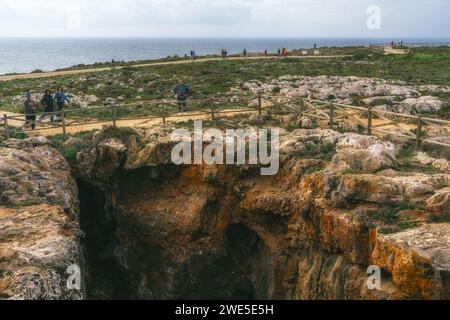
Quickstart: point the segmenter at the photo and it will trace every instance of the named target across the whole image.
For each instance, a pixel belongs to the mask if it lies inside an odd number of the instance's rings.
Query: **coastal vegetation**
[[[249,81],[265,81],[285,75],[322,76],[353,76],[399,80],[414,85],[450,85],[449,47],[425,47],[411,48],[406,55],[385,55],[377,48],[351,47],[349,48],[325,48],[320,52],[330,54],[346,54],[351,56],[336,58],[306,59],[292,57],[284,60],[270,59],[250,60],[206,61],[199,63],[192,63],[133,67],[133,63],[124,63],[124,67],[91,73],[45,78],[22,79],[0,82],[0,109],[15,112],[22,112],[22,98],[25,92],[41,93],[47,88],[54,89],[61,85],[65,86],[70,97],[91,97],[84,103],[88,106],[102,105],[112,99],[118,104],[131,104],[149,100],[167,99],[172,97],[171,89],[178,78],[182,78],[192,87],[192,98],[231,96],[230,89],[242,85],[242,96],[247,93],[244,84]],[[449,100],[450,92],[439,92],[437,96]],[[77,99],[73,99],[72,108],[80,108]],[[111,67],[111,63],[98,65],[98,67]],[[102,114],[93,112],[94,117],[102,118]],[[278,94],[277,89],[273,89],[273,94]],[[182,58],[170,58],[176,60]]]

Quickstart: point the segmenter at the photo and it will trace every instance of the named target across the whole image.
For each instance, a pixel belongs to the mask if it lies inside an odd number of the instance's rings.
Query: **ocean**
[[[417,45],[422,44],[436,45],[441,44],[450,45],[450,39],[393,39],[371,38],[326,38],[252,39],[142,39],[133,38],[121,39],[68,38],[64,39],[40,38],[27,39],[1,38],[0,43],[0,74],[31,72],[35,70],[50,71],[79,64],[89,64],[114,60],[119,61],[127,61],[157,59],[175,55],[182,56],[189,54],[190,50],[195,50],[197,55],[219,54],[222,47],[226,48],[229,54],[240,53],[245,48],[250,52],[262,52],[266,49],[274,53],[278,48],[285,47],[289,49],[310,48],[315,44],[319,46],[340,46],[377,44],[403,40],[407,44]]]

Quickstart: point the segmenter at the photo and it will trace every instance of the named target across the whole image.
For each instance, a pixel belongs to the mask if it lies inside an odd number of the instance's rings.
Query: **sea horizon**
[[[115,60],[124,62],[161,59],[168,57],[189,55],[190,50],[194,50],[198,56],[219,54],[221,48],[226,48],[229,54],[241,53],[244,48],[251,52],[262,52],[266,49],[270,52],[276,52],[277,48],[285,47],[289,50],[307,48],[311,48],[316,44],[321,47],[367,46],[371,44],[385,44],[402,41],[407,45],[415,46],[420,45],[450,45],[450,38],[442,37],[394,37],[390,38],[382,37],[278,37],[217,37],[213,38],[199,37],[180,38],[170,37],[51,37],[44,38],[35,37],[0,37],[0,75],[12,73],[29,73],[37,70],[46,71],[52,71],[82,64],[87,65]]]

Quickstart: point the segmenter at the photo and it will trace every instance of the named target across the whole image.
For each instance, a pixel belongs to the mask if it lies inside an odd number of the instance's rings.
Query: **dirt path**
[[[386,54],[390,54],[403,55],[408,53],[408,50],[406,49],[399,49],[393,48],[389,46],[384,48],[384,53]]]
[[[57,127],[52,127],[47,119],[42,123],[36,122],[36,131],[27,131],[31,128],[26,129],[26,133],[30,136],[50,136],[64,133],[60,122],[57,122]],[[116,125],[120,127],[148,127],[159,124],[162,124],[162,118],[151,118],[147,119],[117,120]],[[112,125],[112,121],[101,121],[93,123],[79,124],[66,127],[66,133],[71,134],[98,129],[102,129],[102,127]],[[175,115],[167,118],[166,123],[170,123],[181,122],[191,120],[202,120],[211,119],[209,114],[200,114],[194,110],[193,112],[189,112],[185,115]],[[220,116],[232,116],[238,114],[249,114],[257,112],[255,111],[243,111],[239,109],[224,109],[228,113]],[[9,125],[17,127],[24,127],[24,121],[16,120],[8,120]],[[0,111],[0,115],[6,114],[10,116],[18,117],[24,120],[24,115],[10,112],[4,112]],[[67,118],[65,122],[70,123],[74,119]]]
[[[34,73],[21,74],[7,75],[0,75],[0,81],[7,81],[19,79],[29,79],[44,78],[60,76],[82,74],[87,73],[107,71],[114,69],[122,69],[126,67],[146,67],[166,65],[182,64],[199,63],[211,61],[218,61],[223,60],[220,58],[200,58],[194,61],[188,60],[175,61],[165,62],[157,62],[141,64],[137,64],[125,66],[110,67],[96,68],[92,68],[77,70],[54,71],[50,72]],[[331,55],[327,56],[288,56],[287,59],[299,58],[306,59],[340,58],[349,57],[352,55]],[[268,59],[276,59],[276,57],[271,56],[267,57],[263,56],[257,56],[253,57],[248,57],[247,59],[251,60]],[[242,57],[231,57],[227,60],[242,60]]]

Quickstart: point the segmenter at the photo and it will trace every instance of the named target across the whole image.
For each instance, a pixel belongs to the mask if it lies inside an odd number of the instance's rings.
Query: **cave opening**
[[[193,257],[185,263],[183,270],[179,275],[177,297],[181,299],[226,299],[241,300],[270,299],[273,282],[273,273],[271,255],[269,249],[256,232],[242,224],[233,224],[226,228],[224,232],[221,252],[217,254],[205,253]]]
[[[113,252],[115,243],[117,242],[115,238],[116,222],[111,209],[108,205],[107,193],[94,185],[78,180],[77,183],[79,192],[80,210],[80,225],[85,235],[84,242],[84,246],[86,286],[86,291],[87,299],[103,300],[104,299],[127,299],[129,296],[129,291],[127,277],[114,258]]]
[[[272,264],[270,251],[264,242],[255,231],[241,224],[233,224],[224,231],[224,255],[225,265],[228,265],[231,278],[229,298],[236,299],[270,299],[270,290],[272,278]]]
[[[225,228],[213,249],[204,247],[197,247],[187,261],[177,264],[164,258],[165,254],[148,242],[142,243],[129,227],[117,210],[112,206],[111,193],[92,184],[79,180],[78,184],[80,205],[80,223],[84,234],[86,289],[87,299],[128,299],[132,298],[143,299],[163,297],[170,299],[235,299],[240,300],[271,299],[273,289],[273,268],[271,252],[262,238],[251,228],[243,224],[232,224]],[[128,247],[126,254],[127,260],[122,262],[120,248]],[[171,267],[175,267],[175,273]]]

